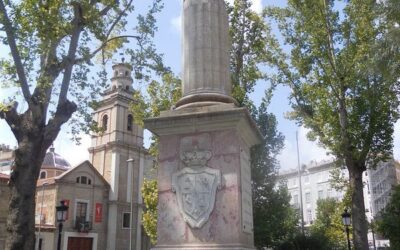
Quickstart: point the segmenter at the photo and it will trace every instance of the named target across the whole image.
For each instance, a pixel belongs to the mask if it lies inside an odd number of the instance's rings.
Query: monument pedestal
[[[211,250],[220,249],[241,250],[254,249],[251,186],[250,153],[250,147],[260,142],[260,135],[246,108],[238,108],[231,104],[220,104],[218,105],[188,108],[163,112],[159,117],[145,120],[145,127],[159,136],[159,158],[158,181],[159,196],[158,209],[157,241],[156,250],[188,249],[196,249]]]

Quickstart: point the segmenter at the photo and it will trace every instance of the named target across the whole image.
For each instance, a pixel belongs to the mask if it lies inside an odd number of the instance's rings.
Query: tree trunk
[[[35,242],[35,205],[36,183],[40,170],[41,165],[44,159],[46,151],[48,146],[43,144],[43,137],[39,135],[32,136],[32,134],[27,133],[19,143],[18,148],[15,153],[15,162],[13,166],[13,171],[10,177],[10,189],[9,212],[7,220],[7,229],[6,250],[33,250]]]
[[[352,206],[351,210],[353,231],[353,238],[354,246],[355,250],[369,250],[368,241],[368,236],[367,238],[368,230],[368,226],[365,213],[365,206],[364,201],[363,186],[362,175],[363,171],[362,168],[354,167],[350,168],[349,167],[350,187],[352,198]]]

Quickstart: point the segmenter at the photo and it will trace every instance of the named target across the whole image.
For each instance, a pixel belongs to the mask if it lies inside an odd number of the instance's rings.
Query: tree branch
[[[332,35],[331,24],[329,20],[326,0],[323,1],[324,5],[324,9],[320,11],[322,15],[325,16],[325,26],[327,34],[328,50],[328,58],[331,65],[336,76],[340,79],[339,72],[338,74],[337,66],[335,58],[333,39]]]
[[[74,63],[74,64],[78,64],[85,61],[90,59],[94,57],[97,53],[106,47],[108,43],[114,40],[125,38],[131,38],[140,39],[140,37],[139,36],[129,35],[121,35],[123,36],[118,36],[111,38],[106,41],[102,43],[102,45],[89,54],[90,55],[84,58],[77,58]]]
[[[17,113],[17,108],[18,104],[17,102],[13,102],[13,103],[9,105],[4,109],[0,109],[0,118],[5,120],[11,129],[17,140],[19,141],[20,136],[20,132],[19,130],[21,127],[21,115]]]
[[[82,8],[80,4],[76,2],[72,2],[74,10],[74,17],[73,21],[74,27],[72,31],[72,34],[69,48],[67,58],[65,58],[63,63],[66,64],[64,72],[63,80],[62,80],[60,93],[58,102],[58,106],[62,105],[63,103],[67,101],[67,95],[70,83],[72,72],[73,67],[75,60],[75,55],[77,50],[80,34],[83,29],[84,24],[84,20],[82,10]]]
[[[118,23],[121,19],[123,15],[127,12],[128,8],[132,5],[133,1],[134,0],[130,0],[129,2],[124,9],[117,17],[111,25],[106,35],[106,39],[108,39],[110,37],[111,33],[112,32],[114,28]]]
[[[59,104],[53,118],[51,118],[45,128],[44,139],[44,143],[49,144],[45,146],[50,146],[50,145],[56,138],[60,130],[61,126],[69,120],[74,112],[77,110],[77,105],[73,102],[67,100],[61,104]]]
[[[2,25],[3,23],[7,37],[7,39],[15,65],[21,89],[25,100],[29,103],[30,103],[31,94],[30,92],[28,83],[25,72],[22,62],[20,54],[16,43],[15,33],[15,29],[14,29],[10,20],[7,13],[5,5],[3,1],[4,0],[0,0],[0,8],[1,16],[0,14]]]

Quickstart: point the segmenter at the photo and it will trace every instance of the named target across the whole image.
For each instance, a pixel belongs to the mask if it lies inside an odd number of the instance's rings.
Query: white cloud
[[[326,150],[318,145],[317,142],[309,141],[306,136],[308,129],[301,127],[298,133],[299,147],[300,163],[301,165],[306,164],[306,165],[313,161],[319,162],[333,158],[329,154],[328,156]],[[285,147],[277,158],[280,163],[281,169],[285,170],[297,168],[298,164],[297,163],[297,152],[296,141],[291,142],[285,139]]]
[[[172,27],[173,30],[179,33],[181,33],[182,28],[181,21],[182,16],[181,15],[177,17],[176,17],[172,19],[171,19],[170,23]]]
[[[262,4],[262,0],[251,0],[252,4],[251,9],[257,13],[261,13],[262,11],[263,6]],[[226,1],[230,4],[233,4],[234,0],[228,0]]]

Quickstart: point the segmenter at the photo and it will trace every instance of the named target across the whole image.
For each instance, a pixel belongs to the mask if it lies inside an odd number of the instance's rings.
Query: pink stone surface
[[[238,244],[249,247],[253,246],[253,235],[241,232],[241,199],[240,176],[240,149],[248,150],[235,129],[230,130],[188,134],[161,136],[160,141],[158,183],[159,187],[158,222],[158,246],[194,244]],[[220,170],[222,175],[222,184],[221,189],[217,190],[215,206],[208,221],[199,229],[193,229],[185,222],[179,209],[175,193],[172,192],[171,185],[172,174],[181,169],[186,167],[180,159],[180,150],[190,150],[191,144],[200,148],[212,151],[212,156],[207,165],[208,167]]]

